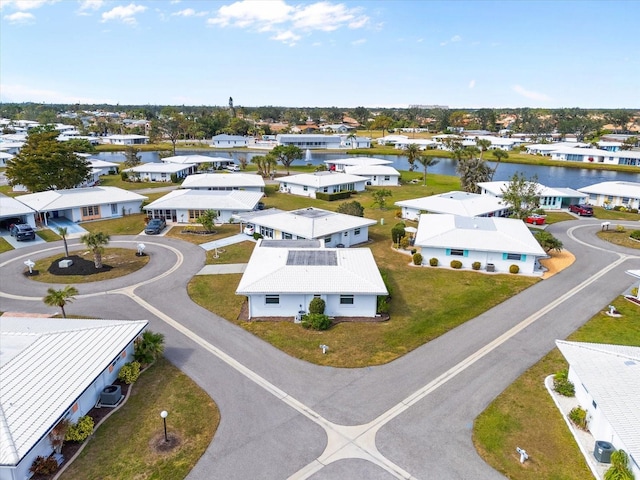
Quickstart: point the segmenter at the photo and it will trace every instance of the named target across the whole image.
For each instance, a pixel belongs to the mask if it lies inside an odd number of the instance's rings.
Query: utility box
[[[59,261],[59,268],[66,268],[70,267],[73,263],[73,260],[69,259],[66,259]]]
[[[486,266],[486,271],[489,272],[495,272],[495,265],[492,263],[487,263]]]
[[[121,398],[122,394],[120,385],[109,385],[103,389],[100,395],[100,401],[101,405],[106,406],[114,406],[118,404]]]
[[[611,443],[604,441],[596,441],[594,448],[594,457],[598,462],[607,464],[611,463],[611,454],[616,450]]]

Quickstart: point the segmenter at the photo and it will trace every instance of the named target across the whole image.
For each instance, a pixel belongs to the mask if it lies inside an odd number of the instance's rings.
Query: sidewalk
[[[200,247],[207,251],[211,250],[246,241],[257,242],[252,236],[241,233],[227,237],[217,240],[201,244]]]

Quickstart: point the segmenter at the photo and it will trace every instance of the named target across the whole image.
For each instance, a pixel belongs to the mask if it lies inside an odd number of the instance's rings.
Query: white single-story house
[[[569,188],[548,187],[544,185],[537,183],[537,189],[540,199],[540,208],[547,210],[555,210],[566,209],[572,204],[585,203],[587,198],[586,194],[580,191]],[[495,181],[493,182],[482,182],[478,183],[482,195],[491,195],[502,199],[503,192],[508,188],[510,181]]]
[[[102,143],[106,144],[125,145],[132,145],[147,144],[150,137],[146,136],[133,134],[117,134],[115,135],[110,135],[102,138]]]
[[[504,204],[500,198],[489,195],[484,195],[471,193],[460,191],[452,191],[446,193],[424,197],[395,202],[395,205],[402,209],[402,217],[409,220],[418,221],[422,213],[429,213],[448,214],[472,217],[486,217],[497,216],[502,217],[507,215],[509,207]]]
[[[636,166],[640,165],[640,151],[627,150],[611,151],[602,149],[588,148],[564,148],[550,152],[552,160],[573,161],[591,163],[599,163],[615,165],[627,165]]]
[[[208,155],[181,155],[177,156],[172,156],[159,159],[163,162],[167,163],[182,164],[180,165],[190,164],[198,166],[202,164],[210,164],[213,169],[220,169],[233,162],[231,159],[227,158],[207,156]]]
[[[338,135],[306,134],[277,134],[276,139],[277,145],[293,145],[303,149],[340,149],[342,144],[342,138]]]
[[[3,151],[0,151],[0,167],[5,167],[8,160],[13,159],[14,157],[14,155]]]
[[[348,133],[351,131],[355,131],[354,127],[344,124],[324,124],[319,127],[320,130],[324,132],[329,131],[334,133],[338,133],[343,134]]]
[[[368,179],[366,183],[368,185],[381,186],[399,186],[400,174],[394,167],[386,165],[363,165],[361,166],[353,165],[351,166],[345,166],[344,169],[345,173],[358,176],[364,177]]]
[[[175,175],[179,178],[183,178],[195,172],[197,169],[196,165],[192,164],[164,163],[143,163],[143,164],[124,170],[129,176],[138,178],[142,181],[163,182],[171,182],[171,176]]]
[[[407,135],[401,135],[391,134],[378,138],[377,141],[378,145],[395,145],[400,142],[406,142],[409,138]]]
[[[385,165],[389,165],[393,163],[392,161],[371,157],[364,157],[354,156],[346,158],[334,160],[325,160],[325,164],[327,165],[327,169],[331,171],[341,172],[345,172],[345,166],[364,166]]]
[[[247,147],[253,141],[253,137],[248,137],[236,135],[219,134],[212,137],[212,144],[209,146],[216,148],[228,148]]]
[[[162,218],[171,223],[197,223],[200,216],[210,209],[217,213],[216,223],[226,223],[231,221],[232,216],[254,210],[263,196],[263,192],[234,190],[228,191],[219,191],[181,189],[172,191],[143,208],[150,218]]]
[[[300,174],[276,178],[276,181],[280,184],[279,188],[280,192],[316,198],[316,192],[331,193],[355,191],[364,191],[369,178],[365,177],[343,173],[327,171],[320,172]]]
[[[551,152],[562,149],[588,148],[589,144],[584,143],[568,142],[555,142],[551,143],[541,143],[526,145],[526,153],[536,155],[550,156]]]
[[[640,183],[619,181],[610,181],[608,182],[603,182],[591,185],[578,189],[582,194],[588,195],[588,202],[593,205],[610,208],[617,206],[624,206],[628,208],[640,209]]]
[[[349,136],[341,135],[342,141],[342,145],[347,148],[358,149],[371,148],[371,137],[365,137],[357,136],[353,137]]]
[[[31,225],[34,229],[36,226],[35,217],[36,213],[32,208],[20,202],[14,198],[0,194],[0,221],[4,220],[19,219],[21,223],[25,223]],[[9,228],[9,225],[5,226]]]
[[[623,450],[629,455],[629,466],[636,479],[640,476],[640,347],[620,345],[587,343],[556,340],[557,346],[569,364],[568,379],[575,385],[575,397],[580,406],[587,411],[588,429],[596,441],[605,441],[611,443],[616,450]]]
[[[94,187],[80,188],[61,190],[52,190],[17,196],[17,200],[36,211],[38,215],[37,219],[47,225],[50,218],[64,217],[71,221],[76,222],[120,217],[126,215],[140,212],[142,202],[148,198],[136,193],[115,187],[103,186]]]
[[[205,190],[244,190],[249,191],[264,192],[265,184],[264,180],[261,176],[256,174],[234,173],[207,173],[203,174],[195,174],[187,176],[181,185],[182,189]]]
[[[377,312],[377,296],[389,295],[370,249],[366,248],[349,249],[337,248],[322,248],[319,244],[295,241],[261,240],[254,249],[235,294],[248,296],[248,317],[295,317],[301,312],[306,312],[311,300],[316,297],[325,300],[325,314],[332,317],[375,317]]]
[[[310,207],[292,211],[284,211],[274,208],[237,215],[238,220],[247,225],[250,229],[268,239],[283,240],[299,239],[314,240],[323,240],[325,246],[330,247],[342,246],[348,247],[368,241],[368,227],[377,224],[375,220]]]
[[[13,155],[19,154],[20,149],[24,146],[24,142],[18,142],[2,141],[0,144],[0,152],[4,152]]]
[[[113,174],[117,174],[120,164],[114,162],[110,162],[95,158],[87,158],[88,163],[89,162],[92,169],[97,171],[98,176]]]
[[[55,452],[48,435],[61,420],[76,422],[96,405],[104,388],[114,383],[122,366],[133,360],[135,339],[142,333],[148,324],[146,320],[132,321],[15,317],[1,316],[0,321],[0,334],[2,338],[2,353],[0,357],[0,443],[0,480],[20,480],[31,478],[29,470],[37,456],[47,457]],[[59,462],[67,460],[57,456]]]
[[[542,271],[538,263],[539,258],[544,258],[548,256],[522,220],[499,217],[468,217],[446,214],[421,214],[414,244],[423,256],[423,264],[428,265],[431,258],[436,258],[440,266],[449,267],[452,260],[460,260],[463,269],[471,269],[474,262],[480,262],[480,269],[508,274],[511,265],[518,265],[520,274],[529,275],[541,275]]]
[[[434,148],[437,146],[437,142],[433,140],[427,139],[411,139],[407,138],[406,140],[395,141],[395,148],[403,150],[407,149],[409,145],[414,144],[418,146],[420,150],[425,150],[430,148]]]

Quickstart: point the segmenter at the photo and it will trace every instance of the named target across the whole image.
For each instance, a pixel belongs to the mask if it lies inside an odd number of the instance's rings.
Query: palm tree
[[[480,157],[482,160],[483,153],[488,150],[491,145],[491,141],[487,139],[482,139],[476,138],[476,145],[480,150]]]
[[[417,157],[417,161],[422,164],[424,171],[424,181],[423,185],[426,186],[427,172],[428,167],[434,166],[439,163],[439,160],[433,157],[430,157],[425,155],[421,155]]]
[[[135,344],[134,359],[144,365],[148,365],[152,363],[161,356],[164,350],[164,335],[161,333],[155,333],[147,330],[143,332],[141,337],[139,337]]]
[[[67,257],[69,257],[68,245],[66,239],[68,232],[66,227],[58,227],[57,230],[58,235],[61,237],[64,243],[65,255]]]
[[[96,269],[100,269],[103,267],[102,262],[102,254],[104,250],[104,246],[107,245],[110,239],[109,235],[102,232],[96,232],[92,233],[89,233],[81,237],[81,241],[91,250],[94,256],[94,262]]]
[[[420,155],[420,150],[418,145],[414,143],[410,143],[405,150],[405,153],[410,166],[410,171],[413,171],[415,162]]]
[[[506,151],[499,149],[493,150],[493,154],[496,159],[496,165],[494,169],[492,171],[491,177],[491,181],[493,181],[493,177],[496,171],[501,160],[506,159],[510,156],[509,155]]]
[[[471,193],[479,193],[478,183],[489,181],[492,170],[486,163],[478,158],[472,158],[459,161],[456,170],[460,177],[461,187],[463,191]]]
[[[47,294],[43,299],[44,303],[49,306],[55,306],[61,308],[62,314],[65,319],[66,317],[66,313],[64,307],[67,303],[71,303],[78,291],[75,287],[68,285],[63,288],[64,289],[56,290],[52,288],[48,288]]]
[[[357,137],[355,133],[351,133],[347,136],[347,140],[351,141],[350,142],[351,148],[354,149],[355,147],[355,145],[354,144]]]

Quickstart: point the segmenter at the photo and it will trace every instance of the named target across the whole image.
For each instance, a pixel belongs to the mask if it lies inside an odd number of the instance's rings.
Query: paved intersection
[[[262,479],[305,478],[321,479],[454,478],[503,478],[478,457],[471,442],[472,421],[490,401],[527,368],[554,347],[555,338],[563,338],[633,283],[623,270],[640,267],[638,257],[627,257],[622,250],[601,242],[592,235],[599,224],[582,221],[566,235],[561,223],[550,228],[578,258],[573,266],[388,365],[359,369],[340,369],[310,365],[286,355],[243,330],[192,303],[183,287],[204,263],[203,249],[164,237],[144,242],[154,261],[128,278],[80,286],[81,297],[69,307],[73,314],[115,318],[150,318],[152,329],[166,334],[166,356],[202,386],[219,405],[222,423],[207,451],[188,478]],[[48,285],[35,285],[20,274],[27,255],[37,258],[52,254],[21,250],[0,256],[3,279],[1,289],[1,310],[52,311],[40,301]],[[114,237],[112,243],[137,244],[137,237]]]

